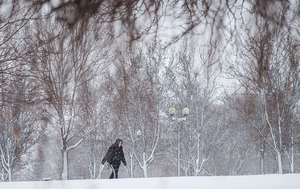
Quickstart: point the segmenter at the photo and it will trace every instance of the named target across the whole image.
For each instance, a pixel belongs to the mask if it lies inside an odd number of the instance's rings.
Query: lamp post
[[[183,122],[181,121],[186,121],[186,118],[189,113],[189,109],[186,107],[187,108],[183,108],[182,113],[184,116],[185,117],[178,118],[174,117],[176,111],[175,108],[170,108],[169,111],[170,116],[171,114],[172,121],[177,121],[178,123]],[[177,174],[179,178],[180,174],[180,124],[178,124],[177,128],[178,132],[177,135],[178,133],[178,138],[177,155],[177,169],[178,173]]]

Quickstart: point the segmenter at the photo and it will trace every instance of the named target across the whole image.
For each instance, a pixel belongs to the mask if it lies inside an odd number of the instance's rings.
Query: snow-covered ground
[[[108,180],[110,179],[90,180],[79,180],[57,181],[20,182],[14,182],[10,183],[6,182],[0,182],[0,188],[3,189],[300,189],[300,174],[293,174],[279,175],[267,175],[245,176],[218,176],[210,177],[206,176],[192,177],[172,177],[150,178],[118,179]]]

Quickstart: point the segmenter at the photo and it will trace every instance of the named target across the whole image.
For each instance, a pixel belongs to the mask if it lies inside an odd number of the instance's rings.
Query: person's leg
[[[114,177],[114,172],[113,170],[109,178],[109,179],[113,179]]]
[[[115,174],[115,170],[113,166],[110,164],[110,166],[112,170],[112,172],[109,178],[109,179],[113,179]]]
[[[118,178],[119,165],[116,165],[112,164],[111,167],[113,172],[111,176],[113,178]]]
[[[115,169],[115,177],[117,180],[118,176],[118,173],[119,169],[117,169],[119,168]]]

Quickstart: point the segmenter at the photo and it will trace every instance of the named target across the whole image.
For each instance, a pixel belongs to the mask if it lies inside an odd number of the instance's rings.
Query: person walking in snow
[[[127,164],[125,159],[123,150],[122,146],[123,142],[121,139],[117,139],[115,143],[110,146],[106,154],[102,160],[102,167],[103,167],[105,162],[107,161],[112,169],[112,172],[109,178],[109,179],[116,178],[117,180],[118,176],[119,167],[120,165],[122,160],[124,166],[128,165]]]

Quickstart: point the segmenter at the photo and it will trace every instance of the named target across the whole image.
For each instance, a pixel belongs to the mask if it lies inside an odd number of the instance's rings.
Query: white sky
[[[54,181],[22,182],[0,182],[0,188],[3,189],[300,189],[300,174],[289,174],[281,175],[275,174],[273,175],[238,176],[210,176],[188,177],[172,177],[150,178],[116,179],[84,180]]]

